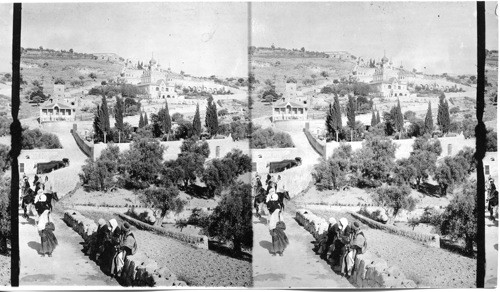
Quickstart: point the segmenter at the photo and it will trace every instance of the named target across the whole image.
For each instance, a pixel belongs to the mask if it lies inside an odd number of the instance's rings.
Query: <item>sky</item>
[[[189,74],[197,76],[206,76],[215,75],[223,77],[236,76],[246,76],[248,72],[247,50],[248,46],[248,5],[244,3],[63,3],[53,4],[23,3],[21,44],[23,48],[43,46],[45,48],[69,50],[71,47],[75,52],[96,53],[116,53],[122,57],[149,62],[153,53],[155,58],[165,68],[169,66],[177,73],[182,70]]]
[[[217,75],[222,77],[247,75],[248,19],[248,5],[241,3],[112,3],[48,4],[23,3],[21,46],[73,50],[80,52],[115,52],[123,57],[148,61],[152,54],[166,68],[169,64],[174,71],[203,76]],[[301,3],[252,3],[252,46],[267,46],[274,45],[289,48],[305,48],[309,50],[324,51],[346,50],[358,56],[380,59],[384,53],[397,64],[431,73],[474,74],[476,69],[476,32],[475,1],[461,2],[413,2]],[[0,4],[0,72],[11,72],[12,4]],[[498,49],[498,19],[495,13],[496,2],[486,2],[486,49]]]
[[[338,2],[336,3],[252,3],[252,44],[256,46],[272,46],[298,49],[305,46],[306,50],[321,51],[348,51],[357,56],[381,59],[385,53],[397,65],[403,64],[408,69],[414,68],[429,73],[476,74],[477,55],[476,2],[406,2],[402,3],[392,2]],[[495,3],[488,3],[488,48],[498,49],[498,21],[494,13]]]

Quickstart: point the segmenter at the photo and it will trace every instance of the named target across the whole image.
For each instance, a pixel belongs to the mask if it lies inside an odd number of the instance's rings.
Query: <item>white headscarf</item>
[[[340,219],[341,231],[344,231],[346,228],[348,224],[348,220],[347,219],[343,217],[343,218]]]
[[[116,219],[112,218],[114,219],[110,219],[109,222],[111,226],[111,232],[114,232],[117,227],[118,227],[118,223],[117,223]]]
[[[280,221],[283,221],[280,209],[276,209],[271,215],[269,222],[269,230],[272,230],[276,228],[276,224]]]
[[[271,188],[270,190],[269,188],[269,192],[266,198],[266,202],[272,201],[276,201],[278,200],[278,196],[277,193],[276,193],[274,188]]]
[[[50,218],[50,212],[48,209],[44,211],[40,216],[37,227],[38,231],[41,231],[45,229],[47,223],[52,221]]]
[[[329,220],[330,225],[333,225],[337,223],[336,219],[334,217],[330,217]]]

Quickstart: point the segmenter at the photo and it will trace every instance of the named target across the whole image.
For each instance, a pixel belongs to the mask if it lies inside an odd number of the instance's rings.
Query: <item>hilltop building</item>
[[[283,120],[292,120],[294,119],[303,120],[307,119],[308,107],[308,102],[303,96],[300,91],[297,90],[296,83],[290,82],[292,83],[286,83],[285,88],[285,92],[282,98],[281,98],[272,105],[272,121]]]
[[[63,84],[54,84],[53,87],[53,94],[52,96],[56,99],[63,99],[65,96],[65,85]]]
[[[177,93],[175,90],[175,86],[170,84],[166,80],[166,76],[164,72],[162,72],[160,66],[156,60],[152,58],[147,69],[143,70],[140,83],[137,86],[144,89],[149,98],[155,99],[176,98],[178,97]]]
[[[377,95],[380,97],[392,97],[409,96],[410,94],[407,87],[408,82],[407,81],[406,75],[402,67],[398,68],[394,67],[391,61],[384,55],[382,59],[379,67],[375,69],[371,83],[377,90]]]

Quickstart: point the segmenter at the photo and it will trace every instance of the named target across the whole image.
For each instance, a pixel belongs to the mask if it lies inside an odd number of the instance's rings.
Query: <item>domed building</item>
[[[407,88],[407,77],[405,72],[402,67],[402,66],[398,69],[394,68],[391,61],[385,55],[381,60],[380,67],[376,69],[372,80],[370,84],[376,88],[378,96],[387,98],[390,97],[399,97],[410,96],[409,92]]]
[[[144,89],[149,98],[156,99],[177,98],[178,96],[175,90],[175,86],[168,83],[166,74],[162,72],[160,64],[152,57],[147,68],[143,72],[141,76],[141,82],[137,86]]]

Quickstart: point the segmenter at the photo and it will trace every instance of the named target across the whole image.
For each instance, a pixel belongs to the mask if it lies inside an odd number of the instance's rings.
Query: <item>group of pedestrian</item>
[[[338,221],[333,217],[329,219],[329,224],[328,228],[318,239],[315,244],[314,251],[320,255],[320,257],[330,262],[335,270],[348,277],[352,275],[356,255],[364,253],[367,247],[367,243],[365,235],[361,230],[361,226],[359,222],[353,222],[351,225],[346,218],[342,218]]]
[[[103,271],[108,275],[119,278],[122,272],[126,256],[135,254],[137,250],[137,242],[128,222],[125,222],[120,226],[114,218],[107,222],[102,218],[98,220],[98,230],[91,237],[85,251],[90,258],[98,263]]]

